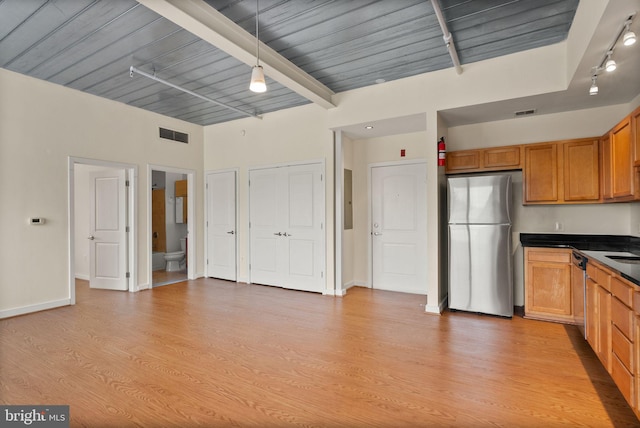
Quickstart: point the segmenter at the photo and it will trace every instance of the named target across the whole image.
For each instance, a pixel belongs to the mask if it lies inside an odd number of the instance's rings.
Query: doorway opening
[[[195,253],[195,246],[190,238],[195,236],[193,223],[194,201],[193,189],[194,171],[190,170],[159,166],[149,166],[149,234],[150,238],[149,247],[149,276],[152,288],[184,281],[188,279],[194,279]]]
[[[136,253],[136,208],[134,203],[136,196],[137,166],[133,165],[99,160],[69,157],[68,193],[69,197],[68,214],[68,243],[69,247],[68,262],[69,296],[71,305],[76,303],[76,279],[87,280],[92,288],[102,288],[115,290],[138,291]]]

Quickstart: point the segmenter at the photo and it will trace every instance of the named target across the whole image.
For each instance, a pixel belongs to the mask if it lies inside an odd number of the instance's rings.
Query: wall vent
[[[527,109],[529,110],[525,110],[517,111],[514,113],[515,117],[519,117],[529,115],[531,115],[536,113],[536,109]]]
[[[168,129],[160,127],[159,130],[159,134],[160,138],[168,139],[170,140],[188,144],[188,134]]]

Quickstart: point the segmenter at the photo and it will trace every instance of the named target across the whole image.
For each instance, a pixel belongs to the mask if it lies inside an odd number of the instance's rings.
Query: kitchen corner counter
[[[616,235],[591,235],[569,234],[554,234],[520,233],[520,241],[523,247],[542,247],[571,248],[578,251],[588,259],[596,261],[616,272],[626,279],[640,287],[640,263],[631,263],[615,260],[607,256],[640,256],[640,237]]]

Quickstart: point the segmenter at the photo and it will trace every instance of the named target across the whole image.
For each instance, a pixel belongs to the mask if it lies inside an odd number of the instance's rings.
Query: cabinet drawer
[[[632,373],[634,372],[633,363],[633,343],[621,333],[619,329],[615,325],[612,328],[612,349],[613,353],[617,356],[621,363]]]
[[[640,292],[638,291],[637,290],[634,294],[634,297],[633,308],[636,313],[640,314]]]
[[[614,325],[624,334],[626,338],[631,339],[632,337],[633,316],[633,312],[619,300],[615,297],[611,299],[611,320]]]
[[[527,250],[527,260],[532,261],[553,262],[569,264],[571,262],[572,250],[556,249],[534,249],[532,248]]]
[[[610,280],[612,294],[628,307],[632,307],[633,303],[633,291],[632,287],[621,280],[612,276]]]
[[[620,361],[616,355],[612,355],[612,365],[611,376],[626,400],[632,406],[634,396],[633,393],[634,377],[624,366]]]

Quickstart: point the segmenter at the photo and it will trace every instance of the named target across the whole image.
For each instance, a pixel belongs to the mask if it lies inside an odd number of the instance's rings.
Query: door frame
[[[75,212],[75,171],[76,165],[86,165],[102,167],[125,170],[125,179],[129,181],[126,214],[129,230],[127,242],[128,263],[130,276],[128,283],[128,292],[134,292],[139,290],[138,282],[137,245],[137,212],[135,203],[137,196],[138,166],[133,164],[69,156],[68,161],[68,214],[67,218],[68,236],[68,274],[69,298],[71,306],[76,303],[75,282]]]
[[[147,198],[147,246],[146,250],[148,282],[145,288],[153,288],[153,272],[152,259],[153,249],[152,234],[152,191],[151,187],[152,179],[152,171],[160,171],[187,175],[187,253],[192,261],[187,264],[187,279],[190,280],[196,279],[196,266],[197,262],[196,243],[197,238],[196,234],[195,215],[195,180],[196,170],[151,164],[147,164],[147,179],[148,187],[146,192]]]
[[[399,166],[415,164],[424,164],[428,166],[426,158],[418,158],[414,159],[373,163],[367,165],[367,190],[368,198],[367,202],[368,206],[368,219],[367,228],[368,232],[367,257],[367,280],[365,286],[372,289],[373,287],[373,265],[372,261],[373,255],[373,241],[371,233],[372,215],[372,204],[373,198],[371,178],[372,176],[372,169],[379,167]],[[427,230],[427,235],[424,239],[428,243],[428,227]]]
[[[207,185],[209,175],[221,173],[226,173],[233,172],[235,175],[235,202],[236,242],[236,264],[235,268],[236,272],[236,282],[240,282],[239,275],[239,265],[238,260],[240,260],[239,247],[238,243],[239,241],[238,233],[239,217],[238,201],[239,195],[239,168],[227,168],[229,169],[209,170],[205,171],[204,178],[205,200],[204,212],[205,216],[205,225],[208,220],[209,216],[208,208],[209,204],[209,195]],[[205,277],[209,277],[209,269],[207,261],[209,257],[208,235],[209,231],[207,226],[205,226],[205,245],[204,253],[205,265]]]
[[[247,233],[245,238],[247,251],[246,263],[247,283],[251,284],[251,272],[250,268],[251,258],[251,251],[250,204],[250,198],[249,181],[251,171],[302,165],[319,164],[321,165],[323,181],[324,185],[322,195],[323,204],[324,208],[323,213],[323,231],[321,247],[321,255],[322,259],[321,264],[324,269],[324,287],[322,293],[323,295],[334,294],[334,290],[327,290],[328,277],[327,274],[327,217],[327,205],[326,201],[327,187],[326,161],[322,157],[321,159],[312,159],[300,161],[287,162],[255,166],[248,168],[246,177],[247,181],[246,204],[247,210],[246,227]]]

